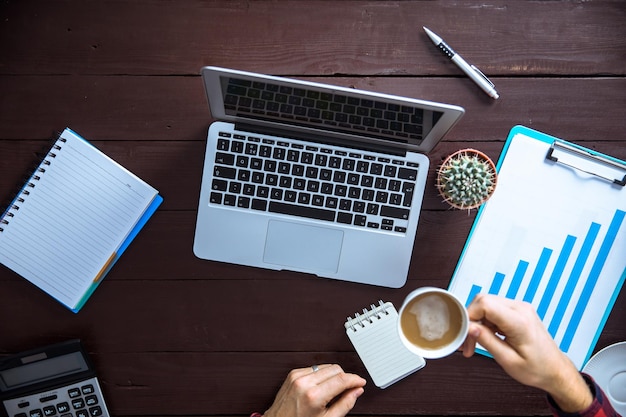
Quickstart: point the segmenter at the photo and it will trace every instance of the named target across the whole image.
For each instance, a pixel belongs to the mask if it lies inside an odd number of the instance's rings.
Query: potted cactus
[[[478,207],[490,198],[496,188],[497,175],[494,163],[487,155],[474,149],[463,149],[449,155],[438,169],[436,185],[440,194],[449,205],[455,208],[471,210]]]

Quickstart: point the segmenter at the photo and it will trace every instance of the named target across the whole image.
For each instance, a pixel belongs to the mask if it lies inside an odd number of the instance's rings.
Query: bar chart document
[[[516,126],[511,130],[498,164],[498,183],[494,195],[479,211],[448,289],[469,305],[477,293],[488,293],[529,302],[535,307],[545,326],[563,352],[581,369],[591,355],[626,277],[626,166],[623,162],[521,126]]]

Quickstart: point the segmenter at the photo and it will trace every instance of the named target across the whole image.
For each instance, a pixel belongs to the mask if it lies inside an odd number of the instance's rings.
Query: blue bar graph
[[[506,294],[506,298],[515,299],[523,280],[525,274],[527,269],[528,269],[529,263],[523,260],[519,262],[514,274],[510,287]]]
[[[576,286],[582,273],[583,268],[587,261],[596,238],[600,229],[600,225],[596,223],[592,223],[583,244],[575,263],[562,295],[560,299],[553,317],[548,328],[549,333],[554,337],[561,323],[567,307],[569,304]]]
[[[522,300],[531,303],[533,300],[546,269],[549,261],[554,250],[547,248],[543,248],[542,252],[538,261],[530,282],[525,294]]]
[[[503,274],[499,272],[498,271],[495,275],[489,290],[489,294],[499,294],[499,293],[504,282],[505,274]]]
[[[581,243],[575,235],[567,235],[559,251],[555,252],[552,248],[544,247],[537,258],[528,253],[530,259],[537,259],[534,266],[526,259],[518,260],[511,278],[507,279],[507,272],[496,271],[490,283],[484,286],[489,294],[501,295],[511,299],[519,299],[538,304],[537,312],[544,321],[551,305],[557,304],[546,326],[553,338],[558,334],[564,334],[558,346],[565,352],[569,350],[600,276],[603,268],[608,259],[622,226],[626,224],[626,211],[617,209],[613,215],[608,227],[592,221]],[[476,295],[483,291],[483,285],[472,284],[465,306],[470,304]],[[566,316],[574,304],[573,312],[570,317]],[[582,283],[582,292],[579,291]]]
[[[550,303],[554,297],[557,285],[561,278],[566,265],[568,261],[576,241],[576,237],[568,235],[564,243],[560,254],[557,260],[556,265],[553,271],[543,296],[537,310],[538,315],[542,319],[544,318]]]
[[[570,345],[580,322],[584,311],[587,305],[615,240],[626,215],[625,211],[617,210],[613,218],[600,248],[598,255],[595,260],[588,278],[585,284],[581,295],[577,303],[573,314],[568,325],[564,336],[559,347],[564,351],[569,350]]]
[[[481,292],[482,288],[483,287],[474,284],[471,289],[468,297],[465,304],[465,307],[468,307],[471,303],[476,295]]]

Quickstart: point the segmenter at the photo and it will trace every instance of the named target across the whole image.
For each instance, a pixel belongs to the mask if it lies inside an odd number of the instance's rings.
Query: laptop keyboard
[[[284,121],[289,120],[302,125],[346,132],[352,132],[359,135],[382,137],[401,142],[419,143],[442,114],[438,112],[425,112],[421,109],[387,102],[370,98],[360,98],[309,89],[262,82],[255,82],[243,79],[229,78],[224,99],[225,110],[235,115],[245,115],[255,118]],[[433,120],[426,120],[429,116]]]
[[[241,132],[220,132],[217,138],[210,197],[210,203],[240,209],[283,214],[405,234],[408,223],[419,165],[396,157],[356,150],[348,150],[330,145],[311,146],[310,142],[278,138],[271,139]]]

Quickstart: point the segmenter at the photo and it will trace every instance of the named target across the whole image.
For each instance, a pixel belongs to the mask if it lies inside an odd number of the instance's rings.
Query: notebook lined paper
[[[0,262],[24,277],[70,308],[75,308],[89,289],[104,273],[117,256],[118,250],[157,195],[156,190],[112,160],[90,144],[71,131],[66,129],[4,215],[0,240]]]

